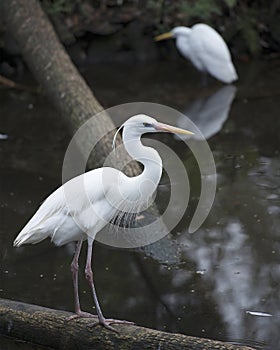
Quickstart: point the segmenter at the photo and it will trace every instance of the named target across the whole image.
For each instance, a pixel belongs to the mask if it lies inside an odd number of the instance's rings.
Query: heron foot
[[[68,317],[66,319],[67,322],[77,318],[92,318],[97,317],[97,316],[87,312],[81,311],[76,312],[75,314]]]
[[[133,325],[136,323],[129,321],[123,320],[109,319],[101,318],[103,319],[98,319],[100,320],[92,324],[88,325],[88,327],[92,328],[98,325],[100,325],[104,327],[109,330],[113,331],[117,333],[119,333],[119,331],[115,329],[115,328],[110,325],[113,324],[124,324]]]

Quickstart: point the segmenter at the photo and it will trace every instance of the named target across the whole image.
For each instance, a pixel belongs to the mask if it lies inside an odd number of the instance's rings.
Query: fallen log
[[[230,344],[212,340],[171,333],[163,332],[134,325],[113,325],[118,333],[106,329],[100,326],[89,327],[96,319],[82,319],[66,320],[72,313],[69,312],[51,309],[39,306],[4,299],[0,299],[0,334],[35,344],[49,347],[54,349],[81,350],[97,349],[98,350],[128,349],[139,350],[147,349],[160,350],[225,350],[252,350],[252,348]]]

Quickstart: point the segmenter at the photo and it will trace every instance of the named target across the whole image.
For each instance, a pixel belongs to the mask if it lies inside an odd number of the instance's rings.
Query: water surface
[[[164,104],[190,114],[193,119],[202,115],[213,120],[207,124],[200,120],[201,127],[211,131],[209,141],[216,163],[218,178],[216,198],[209,217],[196,233],[188,234],[190,218],[196,206],[200,188],[200,175],[193,158],[184,142],[165,134],[164,141],[177,152],[188,170],[192,191],[188,210],[179,224],[172,233],[182,254],[169,263],[150,258],[142,252],[115,249],[99,244],[94,247],[94,273],[100,301],[106,316],[135,321],[139,325],[253,346],[259,349],[278,349],[280,342],[279,328],[280,324],[280,206],[279,111],[280,61],[273,60],[238,67],[240,79],[236,85],[237,90],[219,93],[223,86],[212,81],[205,89],[201,87],[199,74],[188,65],[176,62],[135,66],[123,65],[93,65],[82,72],[98,98],[105,107],[127,102],[144,101]],[[64,153],[71,137],[56,112],[43,97],[11,91],[0,90],[1,118],[0,133],[9,135],[7,139],[0,140],[1,163],[0,252],[0,297],[73,311],[73,298],[70,267],[74,246],[55,248],[47,241],[36,245],[14,249],[11,242],[45,197],[61,184],[61,169]],[[88,287],[81,272],[80,286],[82,303],[84,310],[95,312]],[[163,176],[157,197],[159,206],[169,198],[167,177]],[[169,120],[170,124],[183,126],[184,120]],[[18,345],[11,343],[9,349],[17,349]],[[80,266],[85,260],[85,252],[82,253]]]

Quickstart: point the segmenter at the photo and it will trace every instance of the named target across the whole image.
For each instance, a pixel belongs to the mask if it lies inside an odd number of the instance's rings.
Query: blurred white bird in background
[[[183,57],[190,60],[197,69],[205,73],[208,73],[216,79],[228,84],[238,79],[236,71],[231,59],[231,55],[227,46],[220,34],[211,27],[205,24],[200,23],[195,25],[190,28],[182,26],[176,27],[169,32],[156,36],[154,41],[159,41],[171,38],[175,39],[177,48]]]
[[[140,175],[133,177],[129,177],[117,169],[106,167],[95,169],[72,179],[60,187],[49,196],[15,239],[14,246],[18,247],[27,243],[35,244],[49,237],[55,245],[60,246],[76,240],[77,246],[71,266],[73,279],[75,303],[75,315],[69,318],[82,317],[93,317],[91,314],[81,311],[78,288],[78,261],[83,241],[87,239],[88,247],[85,274],[90,286],[99,321],[95,324],[100,324],[109,329],[116,330],[109,324],[118,323],[130,323],[132,322],[110,319],[105,319],[100,307],[95,289],[91,264],[93,242],[97,233],[108,223],[116,218],[120,213],[133,213],[141,211],[156,190],[162,174],[162,161],[157,151],[151,147],[143,146],[141,142],[141,135],[145,133],[166,132],[192,135],[192,132],[160,123],[146,115],[137,115],[128,119],[123,125],[123,144],[132,158],[143,164],[144,168]]]

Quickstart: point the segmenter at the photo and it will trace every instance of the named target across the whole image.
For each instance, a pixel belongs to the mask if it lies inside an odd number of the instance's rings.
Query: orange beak
[[[155,41],[159,41],[169,39],[173,37],[173,36],[172,32],[166,32],[168,33],[164,33],[155,37],[154,39]]]
[[[172,126],[166,124],[160,123],[156,123],[154,126],[156,130],[160,131],[173,133],[176,134],[183,134],[194,135],[194,133],[190,131],[183,129]]]

